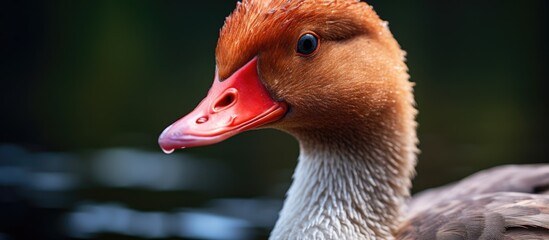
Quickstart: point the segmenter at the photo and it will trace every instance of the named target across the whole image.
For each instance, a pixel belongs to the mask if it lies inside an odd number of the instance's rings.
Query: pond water
[[[199,159],[179,153],[168,155],[133,149],[108,149],[79,154],[42,152],[32,153],[18,146],[5,145],[0,148],[0,239],[58,239],[62,238],[85,239],[147,239],[151,238],[200,239],[264,239],[273,226],[282,203],[282,199],[262,198],[215,198],[216,192],[230,183],[234,173],[217,162],[206,159]]]

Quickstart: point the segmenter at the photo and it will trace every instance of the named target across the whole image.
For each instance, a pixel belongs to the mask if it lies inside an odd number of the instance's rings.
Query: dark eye
[[[317,49],[319,45],[319,41],[317,36],[310,33],[306,33],[299,38],[297,45],[297,50],[296,48],[297,53],[301,54],[302,55],[309,55],[313,53]]]

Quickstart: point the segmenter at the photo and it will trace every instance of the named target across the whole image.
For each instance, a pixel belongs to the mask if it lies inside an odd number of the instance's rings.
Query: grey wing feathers
[[[489,193],[473,197],[457,199],[439,203],[426,210],[422,211],[406,221],[397,233],[398,239],[430,239],[445,240],[488,239],[549,239],[549,196],[532,194],[516,193]]]
[[[406,213],[411,216],[432,206],[437,203],[467,196],[473,196],[487,193],[502,192],[540,193],[549,191],[549,164],[533,164],[531,165],[508,165],[496,167],[479,172],[456,183],[441,187],[427,190],[414,195],[408,204]]]
[[[419,193],[409,203],[407,214],[407,218],[396,233],[398,239],[419,239],[424,240],[435,239],[439,240],[496,239],[512,240],[516,239],[535,240],[549,240],[549,167],[546,163],[536,165],[512,165],[497,167],[477,173],[457,183]]]

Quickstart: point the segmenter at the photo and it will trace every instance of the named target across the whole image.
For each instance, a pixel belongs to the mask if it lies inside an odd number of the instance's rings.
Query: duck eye
[[[297,53],[301,54],[302,55],[309,55],[313,53],[318,48],[319,42],[318,38],[317,36],[310,33],[306,33],[299,38],[297,45],[297,50],[296,48]]]

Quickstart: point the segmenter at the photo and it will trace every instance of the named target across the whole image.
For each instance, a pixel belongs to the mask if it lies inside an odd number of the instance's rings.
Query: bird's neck
[[[416,142],[414,121],[410,118],[409,126],[403,128],[381,127],[374,131],[370,129],[354,129],[333,131],[328,135],[324,132],[317,131],[313,134],[298,136],[300,143],[301,153],[292,184],[290,188],[278,221],[271,235],[271,239],[394,239],[392,234],[399,223],[399,210],[408,196],[415,163]]]

